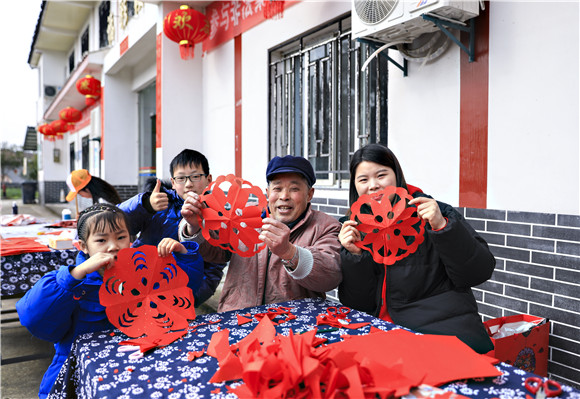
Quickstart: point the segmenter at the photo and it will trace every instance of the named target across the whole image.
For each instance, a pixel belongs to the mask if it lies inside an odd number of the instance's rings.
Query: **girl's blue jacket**
[[[60,370],[70,351],[73,342],[79,334],[114,328],[107,318],[104,307],[99,302],[99,290],[103,280],[101,275],[97,272],[90,273],[82,280],[77,280],[69,274],[74,266],[63,266],[58,270],[52,271],[43,276],[15,305],[22,325],[26,327],[34,336],[54,343],[56,352],[50,365],[41,382],[39,393],[39,398],[46,398]],[[174,253],[177,264],[189,275],[189,281],[188,285],[195,293],[203,279],[203,273],[204,267],[202,258],[198,253],[198,245],[194,242],[183,242],[188,251],[187,255]],[[88,259],[87,255],[83,252],[79,252],[76,259],[77,266]]]

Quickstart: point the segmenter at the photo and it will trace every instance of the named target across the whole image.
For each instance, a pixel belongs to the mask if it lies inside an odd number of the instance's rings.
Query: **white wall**
[[[489,83],[490,87],[489,104],[489,129],[488,208],[580,214],[579,73],[579,2],[498,2],[491,5]]]
[[[460,54],[458,45],[450,45],[446,52],[439,58],[424,65],[413,62],[408,62],[408,76],[404,77],[402,71],[393,65],[389,64],[388,116],[389,120],[388,145],[398,158],[408,183],[421,188],[426,193],[444,202],[457,205],[459,197],[459,65]],[[389,51],[389,55],[401,64],[402,59],[397,51]]]
[[[313,2],[305,1],[286,9],[282,19],[266,21],[242,34],[242,177],[256,185],[265,186],[265,172],[268,160],[268,50],[273,47],[350,10],[350,2]],[[209,160],[214,178],[222,174],[235,173],[234,135],[235,112],[234,95],[235,84],[234,75],[234,43],[232,39],[205,56],[203,68],[204,84],[204,150]]]
[[[104,136],[102,144],[104,149],[103,171],[102,178],[113,185],[137,184],[138,178],[138,96],[131,89],[132,77],[128,68],[114,75],[106,75],[103,83],[104,99]]]

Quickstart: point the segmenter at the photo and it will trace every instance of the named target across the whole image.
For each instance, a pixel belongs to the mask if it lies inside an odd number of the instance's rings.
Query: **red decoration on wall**
[[[67,130],[73,130],[76,122],[79,122],[82,118],[82,112],[75,108],[69,106],[60,111],[59,114],[60,119],[67,123]]]
[[[200,43],[208,37],[210,29],[209,22],[203,13],[190,8],[186,5],[182,5],[178,10],[175,10],[167,14],[164,19],[164,33],[172,41],[179,43],[181,59],[190,59],[194,57],[194,48],[197,43]]]
[[[46,138],[52,137],[56,135],[55,131],[54,133],[54,128],[48,123],[47,123],[40,125],[37,129],[37,131],[43,135]]]
[[[134,338],[146,334],[152,340],[188,327],[188,320],[196,317],[192,292],[188,286],[189,276],[177,265],[173,255],[159,257],[157,247],[147,245],[136,248],[129,248],[120,250],[114,266],[105,271],[102,285],[99,292],[100,302],[106,309],[106,313],[110,322],[130,337]]]
[[[77,89],[81,94],[85,95],[85,102],[88,107],[96,103],[97,99],[101,96],[101,82],[97,79],[90,75],[86,75],[86,76],[78,80],[76,84]]]
[[[281,19],[283,16],[285,4],[285,1],[281,0],[282,1],[274,0],[265,0],[263,7],[263,13],[265,18],[270,19]]]
[[[200,199],[207,207],[202,210],[202,216],[199,220],[203,236],[209,243],[245,257],[249,257],[265,248],[264,242],[260,240],[258,231],[262,226],[263,215],[268,215],[267,200],[261,189],[240,178],[231,174],[226,176],[220,176],[205,190]],[[248,203],[251,195],[255,197],[255,203]]]
[[[375,262],[390,265],[416,251],[418,247],[424,240],[424,228],[425,222],[417,215],[417,208],[413,206],[407,207],[407,201],[414,199],[404,188],[390,186],[377,193],[362,195],[351,207],[351,215],[350,219],[359,222],[357,228],[362,234],[362,240],[354,244],[358,247],[371,253]],[[391,205],[391,201],[392,196],[399,196],[399,200]]]

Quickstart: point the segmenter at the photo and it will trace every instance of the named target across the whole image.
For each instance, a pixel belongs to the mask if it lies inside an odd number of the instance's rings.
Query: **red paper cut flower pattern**
[[[425,222],[418,216],[416,207],[407,207],[407,201],[414,199],[403,187],[390,186],[378,193],[362,195],[351,207],[351,219],[360,223],[356,227],[362,234],[362,240],[354,244],[358,247],[371,253],[375,262],[390,265],[416,251],[418,247],[424,240],[424,230]],[[400,198],[393,206],[389,197],[394,194]],[[374,198],[381,198],[377,202]]]
[[[204,238],[211,244],[238,254],[243,257],[250,257],[265,248],[264,242],[259,239],[259,230],[262,226],[263,214],[268,215],[267,200],[260,188],[231,174],[226,176],[219,176],[202,194],[200,201],[207,206],[202,211],[202,216],[199,221]]]
[[[189,277],[176,263],[173,255],[159,257],[156,246],[145,245],[137,248],[129,248],[119,251],[117,261],[113,267],[105,271],[102,285],[99,292],[101,305],[105,306],[108,319],[118,328],[130,337],[139,337],[144,334],[151,338],[174,332],[188,327],[187,319],[192,319],[196,317],[192,292],[188,285]]]

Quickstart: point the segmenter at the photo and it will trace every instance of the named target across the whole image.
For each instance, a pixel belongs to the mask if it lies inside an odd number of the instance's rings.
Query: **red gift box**
[[[512,365],[528,372],[534,373],[541,376],[547,376],[547,371],[549,347],[549,320],[545,318],[522,314],[497,318],[486,321],[484,324],[493,343],[495,348],[486,354],[501,361]],[[493,338],[492,334],[507,323],[514,323],[517,322],[532,322],[538,324],[524,332],[511,335],[500,338]]]

